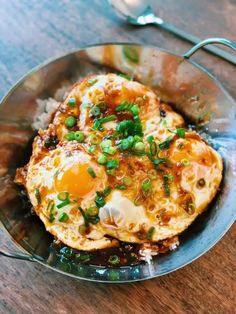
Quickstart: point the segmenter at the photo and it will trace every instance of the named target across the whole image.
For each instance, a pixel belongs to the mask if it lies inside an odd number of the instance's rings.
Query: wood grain
[[[109,285],[81,282],[62,276],[37,264],[1,258],[0,275],[0,313],[56,313],[60,314],[71,313],[209,313],[235,313],[236,272],[235,268],[236,227],[234,226],[218,244],[209,252],[190,265],[167,276],[135,284]],[[155,45],[180,54],[186,51],[190,45],[170,34],[155,27],[136,28],[125,24],[116,16],[105,0],[54,0],[20,0],[0,0],[0,96],[4,95],[11,86],[26,72],[46,59],[60,55],[69,50],[89,44],[103,42],[136,42]],[[236,41],[236,0],[199,1],[189,0],[152,0],[152,5],[156,12],[164,19],[202,38],[216,36],[225,37]],[[228,91],[236,98],[236,68],[230,64],[204,52],[198,52],[193,59],[209,69],[223,84]],[[12,247],[11,240],[0,230],[1,247]]]

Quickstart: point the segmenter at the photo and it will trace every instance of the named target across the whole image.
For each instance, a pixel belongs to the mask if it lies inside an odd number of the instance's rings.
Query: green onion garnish
[[[114,155],[117,151],[115,147],[109,146],[111,147],[107,147],[103,148],[103,150],[102,151],[107,154],[112,155]]]
[[[150,179],[148,178],[147,178],[143,180],[142,185],[142,190],[145,191],[149,191],[152,187],[152,183]]]
[[[58,199],[62,202],[56,206],[58,209],[62,208],[66,206],[70,203],[69,197],[69,193],[67,192],[60,192],[57,197],[58,197]]]
[[[65,139],[68,139],[66,140],[71,141],[75,140],[75,135],[74,137],[75,133],[76,132],[70,132],[66,134],[65,133],[65,137],[64,135]]]
[[[58,219],[60,222],[66,222],[69,218],[68,214],[64,212],[62,213],[61,213]]]
[[[119,184],[115,185],[115,188],[121,190],[126,190],[127,188],[127,186],[125,185],[117,185]]]
[[[115,169],[119,167],[119,161],[117,160],[109,160],[106,165],[107,169]]]
[[[62,208],[66,206],[70,203],[70,200],[68,199],[62,202],[56,206],[58,209]]]
[[[96,149],[96,145],[93,145],[89,147],[87,151],[90,153],[94,152]]]
[[[57,197],[60,201],[64,201],[68,199],[69,199],[69,193],[67,192],[60,192],[57,196]]]
[[[107,122],[116,120],[118,118],[114,115],[112,115],[96,120],[92,128],[92,130],[97,130],[95,129],[102,130],[102,124],[103,124]]]
[[[185,159],[181,159],[180,161],[183,166],[189,166],[190,163],[188,159],[184,158]]]
[[[163,178],[163,182],[164,192],[166,196],[170,196],[170,188],[169,184],[170,178],[168,175],[164,175]]]
[[[122,77],[128,80],[132,80],[134,79],[130,76],[126,74],[120,73],[118,73],[118,76]]]
[[[157,167],[159,164],[166,163],[169,161],[167,158],[157,158],[159,159],[155,159],[152,161]]]
[[[130,186],[132,184],[132,180],[131,177],[127,176],[126,175],[123,179],[123,183],[127,186]]]
[[[98,144],[99,140],[98,136],[94,134],[93,134],[89,136],[89,142],[94,145]]]
[[[86,215],[90,216],[94,216],[98,215],[99,211],[97,207],[95,206],[91,206],[93,207],[89,207],[86,211],[86,213],[85,211]]]
[[[102,154],[98,157],[97,161],[98,163],[103,165],[107,163],[107,157],[103,154]]]
[[[41,197],[40,192],[38,188],[36,188],[35,192],[35,196],[37,200],[37,203],[40,204],[41,202]]]
[[[94,85],[98,80],[99,79],[90,79],[87,81],[87,85],[90,86]]]
[[[179,137],[184,138],[185,138],[185,129],[181,128],[178,128],[176,131],[176,133]]]
[[[123,54],[126,59],[127,60],[133,63],[138,63],[139,61],[139,55],[138,51],[135,47],[131,46],[124,46],[123,49]]]
[[[75,107],[76,105],[76,98],[74,97],[70,97],[72,98],[69,98],[67,103],[69,107]]]
[[[131,108],[130,109],[131,113],[135,116],[139,115],[140,111],[140,109],[138,105],[137,104],[133,104]]]
[[[67,128],[71,128],[76,125],[77,120],[76,119],[74,116],[68,116],[65,120],[65,125]]]
[[[159,148],[162,149],[169,149],[171,143],[173,139],[172,137],[170,138],[169,138],[163,142],[159,144]]]
[[[145,150],[145,146],[144,143],[140,142],[137,142],[134,146],[134,150],[137,152],[143,152]]]
[[[109,195],[112,190],[112,188],[111,187],[107,187],[101,192],[97,192],[100,193],[105,197]]]
[[[151,179],[156,179],[157,177],[157,173],[155,169],[152,169],[148,171],[148,177]]]
[[[116,255],[111,255],[108,260],[109,263],[113,265],[115,265],[119,264],[120,260],[120,258]]]
[[[147,240],[151,241],[154,233],[155,229],[154,227],[150,227],[148,231]]]
[[[101,196],[97,195],[95,199],[95,202],[96,204],[99,208],[105,205],[106,204],[103,196]]]
[[[79,131],[76,131],[74,134],[74,138],[77,142],[81,143],[84,142],[85,137],[83,133]]]
[[[95,179],[96,175],[94,171],[93,168],[89,167],[87,170],[89,174],[90,174],[93,179],[94,177]]]
[[[91,116],[95,117],[99,117],[101,115],[101,111],[99,107],[97,106],[93,106],[95,107],[91,108],[90,113]]]
[[[85,235],[87,231],[87,226],[84,224],[83,224],[79,226],[79,232],[81,235]]]

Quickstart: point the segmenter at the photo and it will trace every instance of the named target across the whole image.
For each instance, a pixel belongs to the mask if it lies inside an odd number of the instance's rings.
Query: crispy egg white
[[[165,104],[146,86],[114,74],[89,76],[75,85],[64,102],[60,106],[52,122],[47,130],[39,130],[39,136],[34,139],[32,156],[26,168],[17,172],[16,181],[25,185],[28,194],[35,211],[39,216],[45,225],[46,229],[62,242],[73,248],[84,250],[94,250],[113,246],[118,244],[117,240],[136,243],[155,242],[175,236],[182,232],[194,221],[197,216],[205,210],[215,195],[222,179],[222,160],[218,153],[200,138],[196,133],[186,131],[183,137],[176,135],[176,129],[184,126],[184,121],[180,114],[174,112],[170,106]],[[148,155],[137,156],[116,149],[112,156],[108,155],[108,159],[119,160],[119,167],[112,173],[106,171],[106,166],[98,164],[97,160],[101,153],[101,142],[112,134],[120,121],[133,118],[129,113],[119,115],[115,109],[124,102],[139,104],[140,110],[139,118],[143,127],[143,142],[148,152],[150,135],[158,145],[171,138],[167,148],[160,150],[158,158],[166,161],[155,167]],[[81,235],[80,226],[85,224],[85,219],[80,209],[87,209],[96,205],[97,192],[104,191],[107,187],[111,187],[111,191],[105,198],[105,204],[99,205],[99,221],[95,224],[90,224],[86,232]],[[103,132],[92,129],[94,121],[90,113],[91,108],[100,103],[105,103],[107,107],[105,115],[116,114],[118,118],[103,124]],[[65,124],[65,118],[72,115],[77,118],[76,125],[71,129],[83,132],[85,139],[83,143],[79,143],[74,140],[68,142],[64,136],[70,131]],[[52,136],[59,140],[53,148],[47,149],[44,144],[47,136]],[[58,195],[63,192],[68,193],[69,203],[61,208]],[[147,178],[151,178],[152,186],[151,191],[146,192],[142,191],[142,184]],[[97,141],[94,152],[88,151],[91,147],[91,135],[96,135]],[[126,177],[131,178],[131,182],[124,189],[120,189]],[[68,101],[71,97],[76,99],[76,106],[68,107]],[[69,217],[66,221],[59,221],[63,212]],[[93,169],[95,177],[88,172],[89,167]],[[116,140],[112,139],[112,146],[118,145]],[[147,236],[151,228],[153,230],[151,238]],[[37,196],[36,190],[40,195],[40,202]],[[53,213],[53,220],[49,219]]]

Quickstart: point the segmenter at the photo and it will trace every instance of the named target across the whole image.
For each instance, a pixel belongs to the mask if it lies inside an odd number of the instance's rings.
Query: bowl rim
[[[192,65],[198,69],[210,78],[232,103],[236,108],[236,102],[234,99],[225,88],[220,81],[203,66],[189,59],[184,58],[183,55],[180,55],[154,45],[148,45],[139,43],[131,42],[133,43],[125,42],[107,42],[103,43],[98,43],[82,46],[68,51],[58,56],[46,59],[44,62],[40,63],[27,72],[18,79],[15,83],[3,96],[0,101],[0,107],[14,91],[20,85],[31,75],[42,69],[47,66],[66,57],[71,56],[79,52],[90,48],[102,46],[137,46],[145,48],[156,49],[160,51],[182,59]],[[81,277],[72,273],[61,270],[46,263],[40,260],[35,256],[32,255],[15,240],[8,230],[4,223],[5,222],[0,221],[0,226],[3,226],[2,230],[7,233],[9,238],[18,249],[22,252],[26,253],[29,257],[33,257],[33,261],[34,261],[52,270],[75,279],[79,280],[83,280],[91,282],[106,283],[113,283],[115,284],[137,282],[155,278],[163,276],[169,274],[190,264],[197,259],[209,251],[215,246],[231,227],[234,223],[236,215],[232,216],[232,220],[228,223],[224,230],[219,234],[217,238],[200,253],[196,253],[193,257],[181,265],[175,267],[160,274],[152,275],[137,279],[119,280],[103,280],[91,278]],[[90,267],[97,268],[97,266],[87,265],[89,269]],[[128,267],[132,268],[134,266],[128,266]]]

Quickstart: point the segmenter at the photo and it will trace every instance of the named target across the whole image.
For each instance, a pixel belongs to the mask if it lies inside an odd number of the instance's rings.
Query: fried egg
[[[183,117],[168,105],[162,102],[150,88],[139,83],[114,74],[90,76],[75,84],[65,100],[59,107],[48,129],[40,131],[34,141],[32,155],[28,164],[17,171],[16,182],[25,186],[30,200],[36,213],[43,222],[47,230],[62,242],[73,248],[87,251],[117,246],[120,241],[135,243],[153,243],[174,237],[184,231],[208,206],[218,190],[222,177],[222,160],[219,154],[196,133],[186,129]]]

